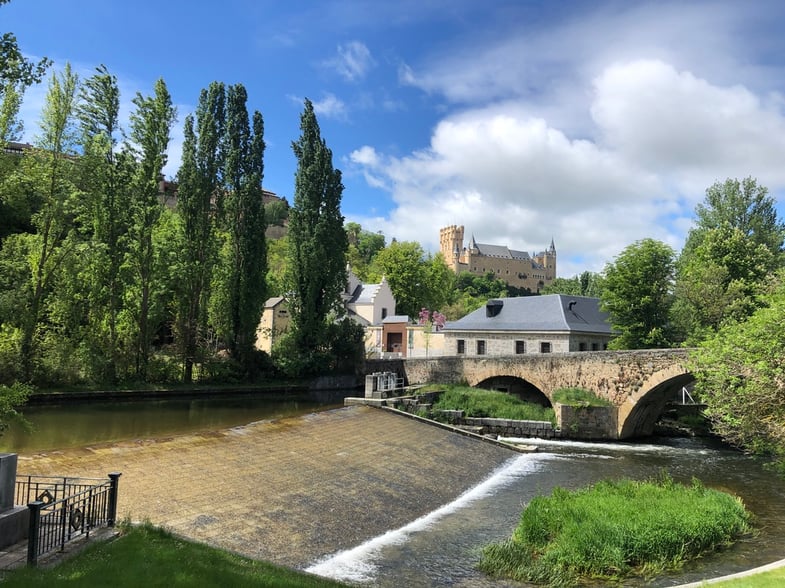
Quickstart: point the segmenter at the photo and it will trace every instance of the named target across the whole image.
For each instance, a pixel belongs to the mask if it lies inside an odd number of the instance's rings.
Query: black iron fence
[[[113,527],[116,520],[119,473],[110,473],[107,479],[71,478],[40,476],[17,476],[15,504],[27,504],[30,513],[27,560],[29,565],[36,565],[39,556],[58,550],[63,550],[67,542],[82,536],[89,537],[91,530],[104,526]]]

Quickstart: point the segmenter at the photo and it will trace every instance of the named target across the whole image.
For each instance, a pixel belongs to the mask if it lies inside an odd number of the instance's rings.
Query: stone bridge
[[[578,387],[593,391],[596,395],[609,401],[616,409],[614,423],[616,440],[651,435],[657,420],[680,389],[695,380],[685,367],[689,350],[683,349],[581,352],[558,354],[538,354],[495,357],[487,356],[454,356],[425,359],[385,360],[368,360],[365,372],[394,371],[403,376],[408,386],[427,382],[450,383],[466,383],[472,386],[502,390],[517,394],[525,399],[553,405],[553,392],[559,388]]]

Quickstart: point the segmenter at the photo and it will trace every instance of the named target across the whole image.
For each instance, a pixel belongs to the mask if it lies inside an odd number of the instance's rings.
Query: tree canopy
[[[625,248],[612,263],[606,265],[604,273],[604,286],[601,298],[602,309],[610,314],[612,326],[619,334],[611,343],[610,348],[621,349],[649,348],[669,346],[669,313],[673,300],[672,287],[675,252],[667,245],[653,239],[643,239]]]

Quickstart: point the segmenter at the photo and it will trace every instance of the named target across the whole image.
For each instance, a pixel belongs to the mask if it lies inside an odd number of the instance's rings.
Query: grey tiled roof
[[[460,319],[446,324],[443,331],[559,331],[600,333],[609,335],[613,333],[606,313],[600,311],[598,298],[554,294],[552,295],[532,296],[497,299],[502,303],[500,312],[495,316],[487,316],[485,305]]]
[[[527,252],[512,250],[505,246],[474,243],[473,244],[478,250],[481,255],[498,258],[503,258],[525,260],[531,258]]]

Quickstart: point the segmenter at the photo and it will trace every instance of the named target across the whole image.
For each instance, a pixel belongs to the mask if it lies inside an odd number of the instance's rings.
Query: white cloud
[[[366,45],[359,41],[352,41],[345,44],[339,45],[337,49],[337,56],[325,62],[325,65],[333,69],[346,80],[352,82],[357,81],[365,77],[370,69],[375,65],[375,61],[372,56],[370,51]]]
[[[332,93],[325,94],[321,100],[313,101],[314,112],[318,115],[322,115],[326,117],[341,120],[345,120],[347,117],[347,109],[346,104]]]
[[[480,108],[472,108],[443,119],[434,130],[429,148],[400,158],[388,157],[367,146],[355,152],[352,161],[379,176],[386,176],[396,207],[382,231],[399,239],[420,241],[433,251],[438,250],[438,226],[461,224],[481,242],[503,244],[529,251],[544,249],[553,237],[559,252],[559,275],[570,276],[586,269],[598,271],[626,246],[641,238],[654,237],[680,250],[693,208],[711,183],[728,177],[754,175],[774,189],[785,188],[785,174],[780,163],[785,147],[785,120],[778,95],[763,100],[744,86],[719,86],[656,59],[609,64],[586,89],[583,109],[592,115],[592,138],[576,140],[544,118],[532,115],[531,105],[524,99],[511,100]]]

